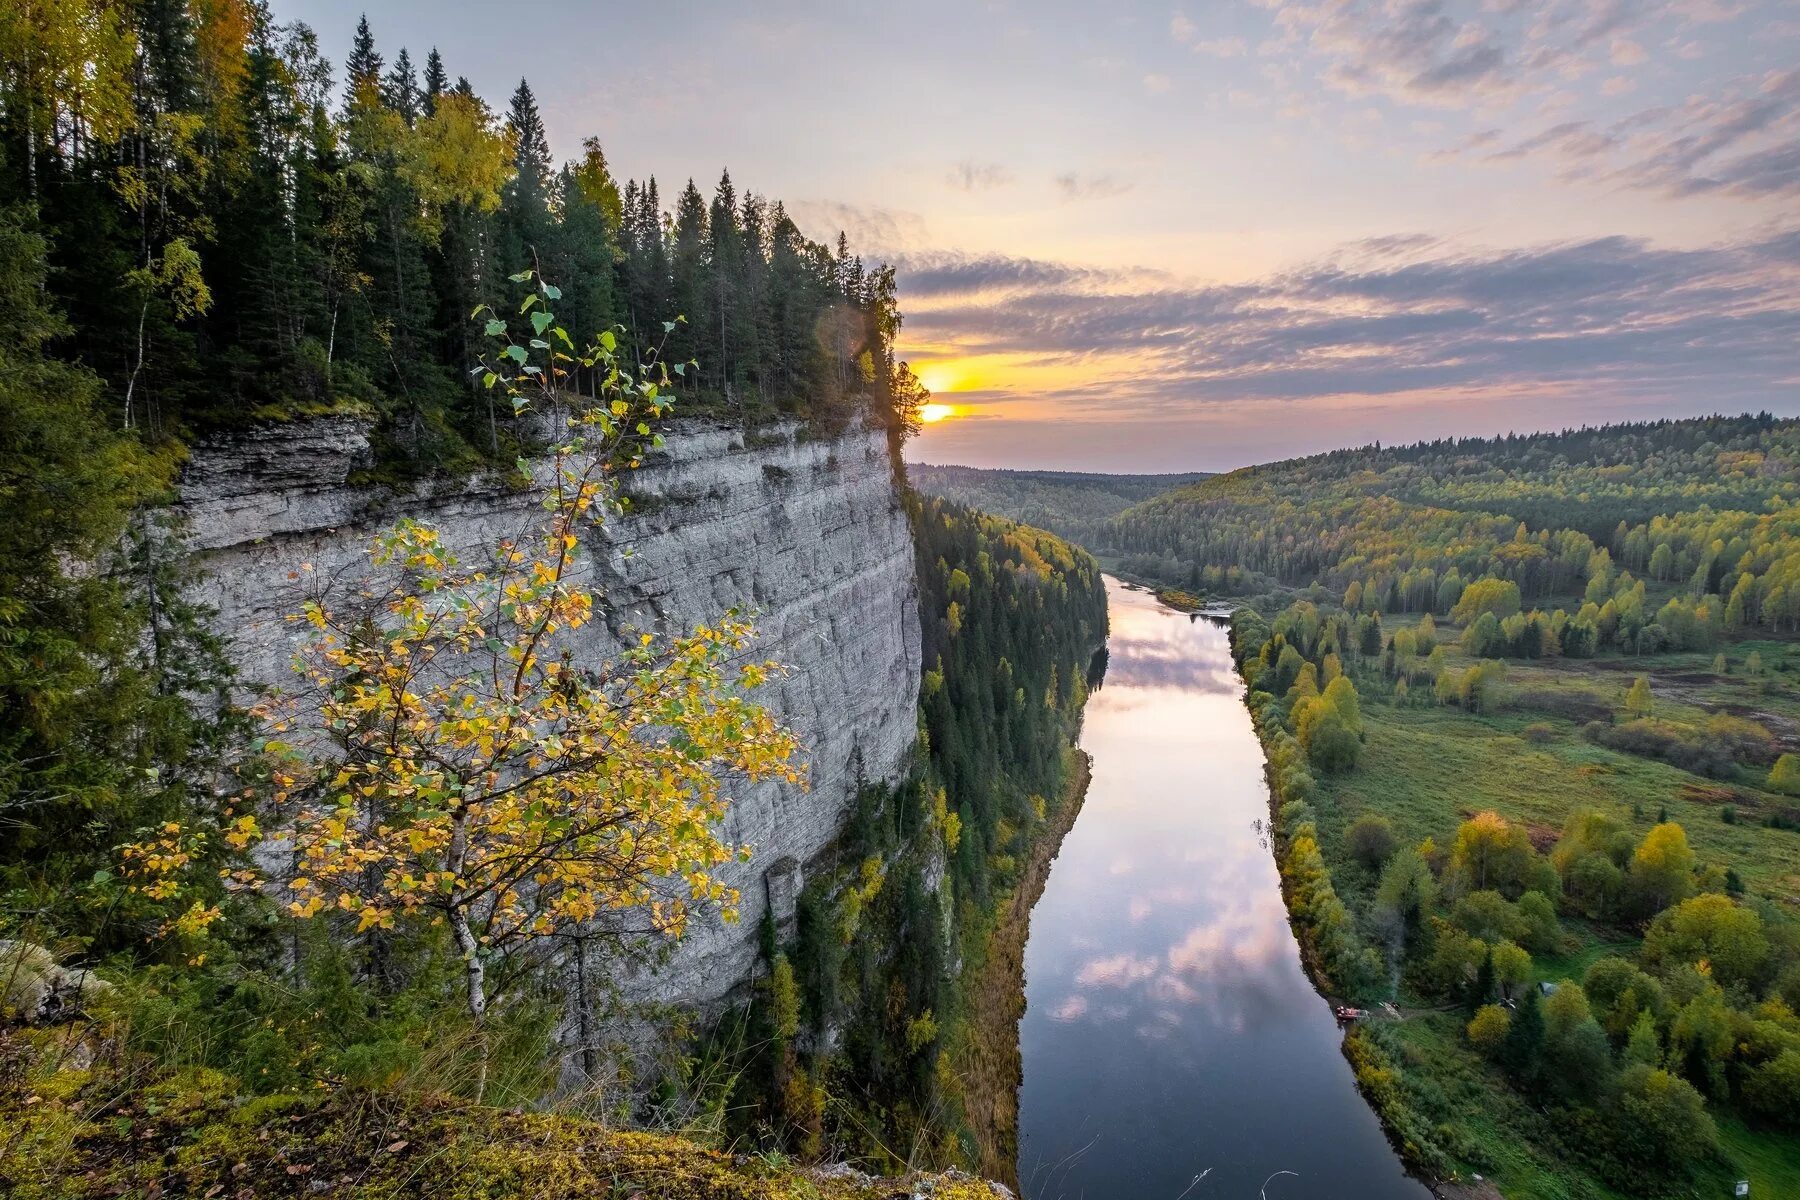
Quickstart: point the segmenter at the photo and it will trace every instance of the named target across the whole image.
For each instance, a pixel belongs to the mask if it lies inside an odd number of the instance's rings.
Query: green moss
[[[920,1176],[893,1181],[807,1170],[774,1158],[738,1157],[672,1136],[621,1131],[569,1114],[487,1108],[444,1098],[331,1087],[311,1094],[245,1098],[233,1077],[198,1068],[135,1080],[119,1065],[91,1072],[55,1072],[22,1038],[0,1034],[0,1193],[22,1200],[60,1200],[149,1194],[154,1183],[164,1195],[387,1198],[431,1196],[443,1200],[476,1200],[640,1197],[644,1200],[873,1200],[905,1191],[952,1200],[992,1197],[987,1184],[964,1176]]]

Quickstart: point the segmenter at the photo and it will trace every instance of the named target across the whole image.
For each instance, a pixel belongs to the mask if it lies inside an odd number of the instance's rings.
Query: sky
[[[898,266],[905,323],[900,350],[947,414],[910,445],[909,458],[966,465],[1136,471],[1214,470],[1341,446],[1716,412],[1800,413],[1800,0],[1192,0],[1188,3],[854,3],[688,0],[644,4],[274,1],[276,19],[308,21],[338,64],[365,6],[382,52],[439,50],[497,109],[527,75],[561,157],[597,135],[620,177],[656,176],[666,197],[691,175],[708,192],[727,166],[736,185],[783,201],[804,231]]]

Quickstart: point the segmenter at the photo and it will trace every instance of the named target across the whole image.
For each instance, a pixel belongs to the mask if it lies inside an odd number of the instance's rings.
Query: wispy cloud
[[[1679,105],[1650,108],[1605,125],[1588,119],[1561,122],[1485,155],[1496,162],[1546,154],[1559,163],[1563,176],[1670,195],[1724,194],[1749,197],[1800,196],[1800,68],[1732,81],[1715,94],[1692,96]]]
[[[951,187],[968,192],[984,191],[1005,186],[1014,181],[1014,174],[1006,167],[999,163],[964,160],[952,166],[947,175],[947,181]]]
[[[1131,181],[1120,178],[1110,173],[1092,174],[1070,171],[1054,176],[1054,184],[1065,199],[1074,200],[1114,197],[1131,191],[1134,185]]]
[[[1192,48],[1195,53],[1222,59],[1242,57],[1248,53],[1248,43],[1242,37],[1231,36],[1219,38],[1195,40],[1192,44]]]
[[[1075,405],[1116,405],[1121,383],[1134,391],[1140,411],[1170,413],[1218,401],[1287,400],[1464,389],[1498,398],[1518,389],[1561,388],[1572,397],[1684,394],[1726,408],[1758,407],[1791,396],[1800,379],[1800,230],[1743,243],[1685,250],[1656,248],[1639,239],[1611,237],[1499,252],[1458,251],[1433,238],[1406,236],[1355,243],[1330,258],[1243,285],[1184,287],[1144,274],[1089,271],[1035,260],[966,258],[930,265],[902,263],[902,289],[910,304],[909,333],[954,344],[965,355],[1028,355],[1044,361],[1116,363],[1116,374],[1106,387],[1059,397]]]

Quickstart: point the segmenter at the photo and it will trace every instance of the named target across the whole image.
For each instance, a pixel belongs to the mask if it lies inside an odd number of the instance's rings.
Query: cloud
[[[1160,964],[1156,958],[1121,954],[1087,962],[1076,973],[1076,983],[1083,987],[1125,987],[1153,977],[1159,972]]]
[[[1492,162],[1542,157],[1569,179],[1678,197],[1710,193],[1749,200],[1800,197],[1800,180],[1793,168],[1794,147],[1800,144],[1800,72],[1775,55],[1779,68],[1678,84],[1646,73],[1642,80],[1658,97],[1622,119],[1612,119],[1617,99],[1638,89],[1638,81],[1622,73],[1650,61],[1649,44],[1690,60],[1704,51],[1690,36],[1742,18],[1752,7],[1727,0],[1686,0],[1657,6],[1637,0],[1493,0],[1481,5],[1431,0],[1255,0],[1269,11],[1277,36],[1266,51],[1284,57],[1270,86],[1290,89],[1296,64],[1337,93],[1402,105],[1473,111],[1512,133],[1508,142],[1486,146],[1471,138],[1431,157],[1443,159],[1476,151]],[[1745,35],[1721,58],[1742,73],[1755,58],[1748,50],[1780,38],[1779,6],[1763,4],[1736,32]],[[1305,99],[1289,98],[1280,111],[1304,119],[1319,110]]]
[[[801,200],[785,202],[786,213],[807,236],[828,244],[834,242],[839,232],[843,232],[865,257],[896,257],[911,247],[923,245],[929,240],[929,228],[923,217],[914,212],[820,200]]]
[[[1746,199],[1800,196],[1800,68],[1735,80],[1711,94],[1691,96],[1679,105],[1647,108],[1603,127],[1589,120],[1566,121],[1546,128],[1484,156],[1495,162],[1545,154],[1558,162],[1564,177],[1677,197],[1717,193]],[[1475,148],[1472,142],[1458,148],[1459,152]]]
[[[1691,249],[1660,248],[1636,238],[1608,237],[1504,251],[1475,251],[1414,235],[1358,242],[1325,259],[1244,284],[1184,286],[1149,273],[1095,271],[1033,260],[965,257],[903,261],[899,280],[908,305],[907,335],[954,346],[961,356],[1011,355],[1084,368],[1105,378],[1033,396],[1100,412],[1131,404],[1142,417],[1189,412],[1217,403],[1454,393],[1493,397],[1553,390],[1599,402],[1677,399],[1715,409],[1790,406],[1800,371],[1800,234],[1800,228],[1739,243]],[[1800,171],[1800,160],[1762,169]]]
[[[1093,278],[1105,277],[1103,273],[1069,265],[1035,259],[994,255],[972,255],[953,252],[941,252],[901,256],[894,264],[904,280],[905,293],[909,300],[947,295],[969,297],[992,290],[1026,287],[1041,288],[1071,285]]]
[[[1198,32],[1198,26],[1183,13],[1178,11],[1171,17],[1170,26],[1170,36],[1179,43],[1187,44],[1195,38]]]
[[[1234,36],[1195,41],[1191,46],[1195,53],[1222,59],[1240,57],[1248,54],[1248,44],[1243,38]]]
[[[1010,170],[998,163],[987,163],[965,160],[954,165],[947,174],[947,181],[951,187],[968,192],[986,191],[1010,184],[1014,178]]]
[[[1519,65],[1498,27],[1452,16],[1439,0],[1390,0],[1379,4],[1353,0],[1327,0],[1306,4],[1283,4],[1278,0],[1256,0],[1271,10],[1286,49],[1325,59],[1323,77],[1329,86],[1351,95],[1380,95],[1409,103],[1458,105],[1477,97],[1498,95],[1516,87]]]
[[[1105,198],[1113,197],[1131,191],[1134,185],[1131,181],[1123,180],[1111,174],[1087,174],[1071,171],[1055,176],[1054,183],[1065,200]]]
[[[1145,75],[1141,81],[1146,91],[1155,94],[1166,94],[1171,90],[1172,82],[1168,76],[1160,73],[1151,73]]]

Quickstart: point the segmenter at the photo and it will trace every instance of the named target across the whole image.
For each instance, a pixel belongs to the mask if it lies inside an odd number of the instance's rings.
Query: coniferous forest
[[[486,97],[418,31],[361,19],[341,63],[268,0],[12,0],[0,10],[0,1195],[28,1197],[595,1196],[974,1200],[988,1184],[925,1169],[1019,1167],[1026,926],[1091,776],[1075,738],[1107,659],[1107,572],[1156,587],[1169,608],[1230,607],[1230,660],[1213,627],[1131,600],[1218,659],[1204,681],[1247,745],[1250,846],[1279,935],[1262,947],[1349,1062],[1342,1097],[1380,1115],[1391,1172],[1531,1200],[1722,1196],[1743,1175],[1800,1196],[1800,420],[1757,413],[1351,448],[1212,474],[1122,475],[913,466],[902,455],[926,419],[1007,418],[1011,383],[947,371],[997,416],[935,405],[901,356],[897,270],[805,233],[787,207],[716,165],[688,178],[633,177],[594,130],[549,129],[530,79]],[[245,679],[207,595],[182,483],[196,454],[286,429],[356,428],[343,520],[354,603],[323,582],[286,612],[296,683]],[[946,331],[932,362],[987,335],[1021,366],[1104,362],[1115,328],[1064,354],[1085,305],[1111,303],[1149,348],[1234,335],[1167,275],[1126,296],[1128,271],[949,252],[913,279]],[[632,627],[583,563],[635,501],[620,476],[657,456],[663,428],[696,434],[692,474],[744,480],[643,495],[643,528],[673,539],[729,510],[672,568],[709,583],[721,611],[674,621],[645,584],[655,632]],[[825,814],[807,810],[805,747],[780,714],[818,679],[754,657],[769,571],[807,585],[775,622],[851,686],[792,704],[846,739]],[[1174,976],[1175,950],[1107,955],[1116,925],[1069,958],[1073,984],[1154,999],[1145,1043],[1173,1034],[1178,1000],[1241,1047],[1257,1036]],[[707,950],[711,1009],[627,996],[673,962],[699,915],[725,929],[741,908],[765,915]],[[1136,186],[1111,174],[1040,177],[966,159],[946,188],[1099,204]],[[432,502],[473,497],[526,510],[518,535],[447,536]],[[1149,810],[1223,798],[1204,759],[1127,798]],[[1129,1009],[1073,992],[1049,1012],[1078,1052]],[[1682,296],[1719,298],[1752,253],[1687,250]],[[1230,974],[1239,924],[1182,929],[1183,970]],[[1146,939],[1187,911],[1189,887],[1148,889],[1122,912]],[[739,784],[764,803],[778,863],[737,842]],[[874,578],[887,623],[850,647],[842,613]],[[1301,270],[1231,303],[1265,316],[1317,285]],[[245,547],[284,553],[307,538],[247,507]],[[805,537],[854,539],[879,525],[881,541],[793,565]],[[1352,259],[1439,253],[1426,238],[1361,242]],[[1407,326],[1343,298],[1330,330]],[[1491,287],[1476,325],[1500,327],[1510,290]],[[1179,80],[1151,73],[1142,97],[1180,98]],[[570,647],[583,627],[615,639],[585,658]],[[1716,321],[1788,302],[1771,290]]]
[[[381,43],[365,17],[344,64],[327,62],[311,28],[279,20],[266,4],[145,4],[22,10],[7,22],[3,193],[10,219],[43,242],[45,302],[68,321],[56,351],[100,378],[106,420],[154,439],[182,437],[218,424],[348,407],[377,415],[387,459],[403,472],[451,471],[504,455],[515,440],[472,372],[480,337],[468,314],[506,299],[508,277],[531,266],[563,289],[559,314],[572,331],[619,330],[628,361],[681,363],[690,408],[752,421],[790,415],[842,422],[859,406],[904,408],[915,385],[891,356],[898,317],[892,269],[865,266],[841,237],[833,248],[806,239],[778,201],[738,188],[724,171],[713,186],[618,178],[595,137],[573,161],[557,162],[528,80],[506,98],[482,98],[435,52]]]

